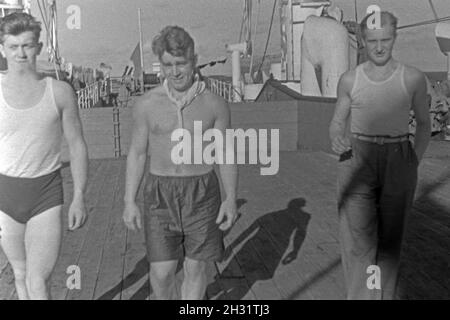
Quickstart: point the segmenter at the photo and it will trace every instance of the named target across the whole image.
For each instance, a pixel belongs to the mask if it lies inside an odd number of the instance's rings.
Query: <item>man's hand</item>
[[[73,231],[81,227],[85,222],[87,218],[87,214],[84,199],[80,198],[74,198],[69,209],[68,218],[68,227],[70,231]]]
[[[351,92],[355,80],[356,74],[355,70],[351,70],[344,73],[339,80],[337,94],[337,100],[334,115],[329,128],[329,134],[332,150],[336,153],[340,155],[348,151],[351,147],[349,139],[344,138],[349,123],[349,119],[351,111],[351,105],[352,101],[351,96]]]
[[[218,217],[217,216],[216,224],[220,224],[219,229],[223,231],[225,231],[229,229],[233,225],[237,218],[237,212],[236,201],[234,200],[230,200],[226,199],[221,205]],[[226,218],[227,219],[223,222],[224,218]]]
[[[351,149],[350,139],[349,141],[349,139],[337,136],[332,141],[332,150],[339,155]]]
[[[141,229],[141,216],[139,208],[134,201],[130,203],[126,203],[125,206],[123,214],[123,220],[127,228],[133,231],[137,231],[137,230]]]
[[[297,252],[292,251],[282,260],[282,264],[285,265],[289,264],[290,263],[296,259],[297,257]]]

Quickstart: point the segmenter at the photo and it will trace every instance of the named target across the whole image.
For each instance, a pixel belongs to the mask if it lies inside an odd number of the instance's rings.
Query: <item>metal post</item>
[[[450,52],[448,52],[447,55],[447,80],[449,80],[450,82]]]
[[[140,48],[141,68],[142,68],[141,73],[141,86],[140,90],[142,94],[145,92],[144,83],[144,77],[145,69],[144,64],[143,45],[143,37],[142,28],[141,15],[141,11],[140,7],[138,11],[139,29]]]
[[[114,157],[118,159],[121,155],[120,126],[120,111],[118,106],[113,107],[113,118],[114,138]]]

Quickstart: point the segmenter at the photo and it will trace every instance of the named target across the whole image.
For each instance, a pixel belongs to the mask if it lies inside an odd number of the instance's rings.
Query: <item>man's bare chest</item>
[[[214,115],[211,109],[204,105],[192,104],[184,109],[180,113],[175,106],[169,103],[165,103],[155,107],[154,107],[148,118],[149,124],[150,134],[156,137],[169,136],[177,129],[182,128],[194,133],[194,122],[202,121],[203,132],[204,131],[214,126]]]

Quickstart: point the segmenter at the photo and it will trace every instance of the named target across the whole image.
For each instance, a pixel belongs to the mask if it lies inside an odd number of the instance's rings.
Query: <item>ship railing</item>
[[[207,78],[206,80],[207,86],[211,92],[223,98],[228,102],[233,102],[234,92],[232,83],[227,82],[212,78]]]
[[[97,81],[88,85],[84,88],[78,91],[77,92],[78,101],[78,105],[80,109],[89,109],[94,107],[98,103],[101,98],[105,98],[110,94],[111,88],[111,79],[108,78],[103,80]]]

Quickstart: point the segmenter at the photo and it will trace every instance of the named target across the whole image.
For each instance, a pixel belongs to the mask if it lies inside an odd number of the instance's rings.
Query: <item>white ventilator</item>
[[[311,15],[305,21],[301,45],[301,91],[302,95],[309,96],[337,97],[337,86],[341,75],[349,69],[349,39],[347,31],[343,24],[331,18],[319,17]],[[320,69],[319,73],[315,72]],[[321,76],[317,77],[317,73]]]
[[[300,80],[301,66],[301,38],[303,33],[305,20],[312,15],[319,16],[323,13],[324,9],[331,5],[330,1],[296,0],[287,0],[283,1],[280,1],[281,35],[281,43],[282,54],[281,69],[281,80],[296,81]]]
[[[441,51],[447,56],[448,65],[447,66],[447,79],[450,80],[450,23],[438,23],[435,30],[435,35]]]

